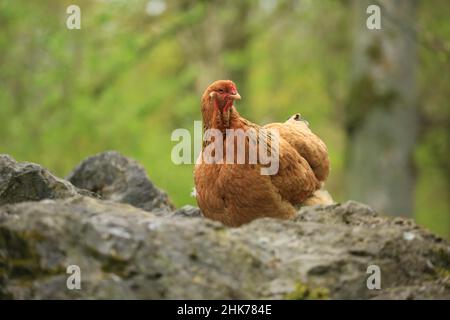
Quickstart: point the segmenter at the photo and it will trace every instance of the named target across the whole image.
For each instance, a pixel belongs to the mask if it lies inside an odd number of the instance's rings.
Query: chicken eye
[[[222,89],[217,90],[221,93],[223,93],[225,91]]]

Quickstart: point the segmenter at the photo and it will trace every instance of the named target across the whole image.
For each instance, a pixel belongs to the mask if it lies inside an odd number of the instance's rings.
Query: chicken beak
[[[236,92],[237,93],[229,96],[229,97],[234,100],[241,100],[241,98],[240,94]]]

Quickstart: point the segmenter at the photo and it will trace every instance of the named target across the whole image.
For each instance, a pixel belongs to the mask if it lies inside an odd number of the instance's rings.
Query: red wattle
[[[225,112],[229,111],[227,110],[231,108],[233,104],[233,100],[228,100],[225,105],[224,108],[224,112]]]

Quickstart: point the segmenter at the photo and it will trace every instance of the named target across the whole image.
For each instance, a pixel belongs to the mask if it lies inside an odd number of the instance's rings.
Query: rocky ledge
[[[153,185],[139,164],[115,152],[107,152],[84,160],[65,180],[56,177],[37,164],[18,163],[9,156],[0,155],[0,299],[62,299],[83,298],[106,299],[347,299],[450,299],[450,242],[431,233],[405,218],[393,218],[380,215],[365,205],[351,201],[342,204],[301,208],[294,220],[260,219],[239,228],[230,228],[203,218],[198,208],[189,206],[176,210],[165,193]],[[73,265],[80,268],[81,289],[68,289]],[[381,289],[372,288],[375,275],[379,282]]]

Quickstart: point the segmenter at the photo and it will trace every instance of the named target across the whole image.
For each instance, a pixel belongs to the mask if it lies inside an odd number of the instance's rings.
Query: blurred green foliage
[[[20,160],[41,163],[60,176],[65,176],[84,157],[113,148],[141,162],[147,169],[152,181],[167,191],[177,206],[196,202],[189,194],[193,188],[192,165],[174,165],[171,160],[171,149],[176,144],[169,139],[173,129],[182,127],[193,131],[193,120],[200,120],[199,101],[205,83],[221,78],[230,78],[236,81],[243,100],[237,105],[241,114],[255,122],[262,123],[286,120],[293,112],[300,112],[329,146],[332,169],[327,187],[339,202],[349,198],[343,187],[346,136],[344,129],[345,101],[348,97],[352,52],[350,28],[352,9],[348,1],[284,1],[280,0],[212,1],[162,1],[167,9],[159,15],[153,15],[149,3],[157,0],[61,1],[16,1],[0,0],[0,153],[8,153]],[[425,125],[415,155],[417,170],[416,218],[418,222],[443,235],[450,235],[449,172],[449,138],[450,67],[448,42],[450,38],[449,1],[422,1],[419,10],[419,58],[418,75],[420,103]],[[79,5],[82,13],[82,30],[68,30],[65,25],[67,7],[70,3]]]

